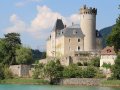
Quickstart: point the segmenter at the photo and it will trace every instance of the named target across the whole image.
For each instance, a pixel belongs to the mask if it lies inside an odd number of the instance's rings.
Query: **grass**
[[[119,86],[120,88],[120,80],[105,80],[101,82],[101,85],[104,86]]]
[[[8,79],[0,80],[0,83],[3,84],[48,84],[50,83],[46,80],[39,79],[25,78],[18,78],[14,79]]]

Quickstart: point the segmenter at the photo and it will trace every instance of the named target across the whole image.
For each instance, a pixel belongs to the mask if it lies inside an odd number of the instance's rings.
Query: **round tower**
[[[98,9],[94,8],[89,7],[91,8],[86,7],[86,5],[85,5],[81,8],[80,9],[80,26],[83,33],[85,35],[84,40],[84,51],[95,51],[96,49],[96,20],[97,10]]]

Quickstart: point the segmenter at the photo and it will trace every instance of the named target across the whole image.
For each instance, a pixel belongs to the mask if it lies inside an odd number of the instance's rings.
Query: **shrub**
[[[78,66],[74,64],[72,64],[64,68],[63,72],[63,76],[69,78],[75,78],[77,76],[75,75],[79,73],[77,73],[78,69]]]
[[[98,78],[106,78],[106,76],[102,73],[103,72],[98,70],[95,77]]]
[[[85,66],[88,66],[88,63],[87,62],[83,62],[84,67]]]
[[[115,61],[115,63],[112,67],[113,77],[115,79],[119,79],[120,81],[120,54]]]
[[[44,73],[44,66],[41,62],[40,64],[37,64],[35,65],[32,77],[35,79],[38,79],[39,77],[42,78]]]
[[[83,77],[86,78],[92,78],[96,76],[96,72],[97,72],[95,68],[90,66],[89,66],[83,70]]]
[[[106,64],[108,63],[103,63],[102,67],[106,68],[107,69],[111,68],[111,64],[110,63]]]
[[[80,62],[77,62],[78,67],[79,66],[83,66],[84,65]]]
[[[4,69],[4,77],[7,79],[13,78],[12,72],[11,72],[9,68],[5,66]]]
[[[93,58],[91,61],[92,66],[99,67],[100,67],[100,58],[96,57],[97,58]]]

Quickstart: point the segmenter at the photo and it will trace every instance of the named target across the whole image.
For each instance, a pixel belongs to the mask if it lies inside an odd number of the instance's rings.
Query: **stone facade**
[[[47,40],[47,57],[53,57],[62,58],[71,56],[72,57],[74,52],[78,51],[82,52],[80,51],[95,52],[101,50],[101,38],[102,38],[99,32],[100,31],[96,31],[96,19],[97,9],[93,8],[89,8],[85,6],[81,8],[80,15],[80,24],[81,25],[72,23],[72,25],[67,27],[66,24],[65,26],[61,19],[57,19],[57,20],[54,27],[53,28],[53,29],[50,34],[50,35]]]
[[[9,68],[14,76],[23,77],[29,77],[31,75],[29,73],[31,69],[29,65],[11,65]]]
[[[96,19],[97,9],[93,8],[89,7],[91,8],[86,7],[86,5],[84,5],[80,10],[80,27],[84,35],[85,35],[84,40],[84,51],[96,51]]]
[[[96,30],[96,21],[97,9],[93,8],[89,8],[85,6],[83,6],[80,10],[80,24],[74,24],[73,22],[71,26],[69,26],[65,25],[62,21],[62,19],[57,19],[52,31],[51,32],[47,40],[47,44],[46,47],[47,51],[47,56],[46,61],[42,61],[40,59],[40,62],[47,62],[48,59],[49,61],[49,58],[59,58],[62,65],[69,65],[71,63],[84,62],[84,61],[86,62],[97,56],[100,56],[99,50],[100,51],[102,47],[102,37],[99,32],[99,31]],[[84,53],[89,53],[88,57],[80,54],[86,54]]]
[[[61,79],[59,84],[62,85],[79,85],[82,86],[80,85],[91,86],[96,86],[100,85],[100,82],[104,79],[100,79],[90,78],[71,78],[67,79]]]

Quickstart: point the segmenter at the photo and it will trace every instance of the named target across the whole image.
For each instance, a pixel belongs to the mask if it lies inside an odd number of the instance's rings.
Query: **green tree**
[[[113,28],[111,34],[108,36],[107,41],[107,45],[111,46],[115,46],[114,47],[117,52],[120,48],[120,14],[116,21],[116,23]]]
[[[88,66],[88,67],[83,69],[83,77],[86,78],[92,78],[96,76],[97,71],[94,67],[90,66]]]
[[[94,57],[91,61],[91,64],[96,67],[100,67],[100,58],[96,57],[95,59]]]
[[[5,56],[7,56],[5,48],[5,43],[3,39],[0,39],[0,63],[3,63],[5,58]]]
[[[65,67],[63,72],[63,76],[67,78],[71,78],[82,77],[82,69],[75,64],[71,64],[71,65]]]
[[[62,74],[63,68],[59,62],[60,61],[56,61],[56,62],[52,60],[50,61],[45,65],[44,69],[44,73],[47,78],[49,78],[49,79],[52,84],[53,79],[56,79],[62,77]]]
[[[16,53],[15,52],[17,47],[18,49],[21,44],[20,35],[21,34],[15,33],[9,33],[4,35],[6,37],[4,39],[5,43],[6,51],[8,55],[7,57],[6,55],[7,59],[6,57],[6,62],[9,62],[10,65],[12,64],[16,64],[16,60],[15,56],[16,58]],[[11,61],[9,61],[9,60],[10,60]]]
[[[36,79],[45,77],[44,76],[44,64],[40,63],[38,64],[36,64],[34,68],[33,74],[33,78]]]
[[[4,65],[0,64],[0,80],[5,78],[4,75],[3,66]]]
[[[113,76],[113,78],[118,79],[120,80],[120,55],[118,55],[117,60],[116,58],[115,63],[112,68]]]
[[[15,56],[16,60],[16,63],[19,64],[31,64],[33,59],[32,56],[32,52],[30,48],[24,47],[21,46],[20,48],[16,50],[16,58]]]

